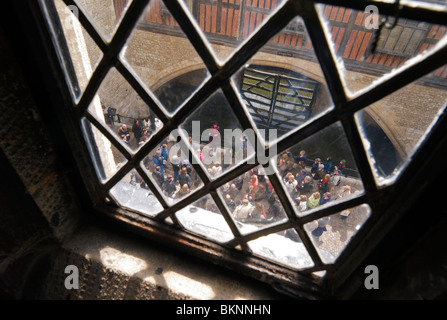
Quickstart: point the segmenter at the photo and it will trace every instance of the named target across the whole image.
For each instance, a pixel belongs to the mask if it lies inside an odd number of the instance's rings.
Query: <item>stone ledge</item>
[[[224,272],[219,268],[210,268],[210,264],[182,258],[174,255],[172,251],[165,252],[151,244],[145,245],[93,227],[86,227],[76,234],[73,238],[63,245],[63,249],[56,255],[48,275],[43,295],[50,299],[95,300],[242,300],[265,300],[280,299],[281,295],[256,282]],[[65,280],[69,273],[65,274],[65,268],[69,265],[75,265],[79,270],[79,288],[69,290],[64,287]]]

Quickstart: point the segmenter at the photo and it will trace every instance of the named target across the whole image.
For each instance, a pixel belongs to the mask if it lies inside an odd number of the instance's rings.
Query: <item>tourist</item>
[[[312,178],[309,176],[307,176],[305,177],[300,189],[299,188],[300,194],[308,195],[313,192],[314,188],[314,186]],[[297,186],[298,188],[298,183]]]
[[[163,187],[162,186],[164,182],[164,177],[161,171],[159,166],[158,165],[152,173],[152,175],[154,179],[155,180],[159,187]]]
[[[330,174],[326,174],[324,178],[325,179],[320,180],[319,184],[318,185],[318,189],[321,195],[329,191],[330,179],[331,178]]]
[[[138,119],[135,119],[132,127],[132,131],[135,137],[137,145],[141,144],[140,143],[140,140],[142,136],[142,128],[140,124]]]
[[[306,166],[307,162],[308,159],[307,158],[306,152],[305,150],[301,150],[298,156],[296,157],[295,158],[296,163],[300,164],[301,160]]]
[[[243,199],[241,205],[237,206],[233,213],[233,217],[236,219],[240,220],[240,219],[244,220],[248,218],[250,216],[249,215],[254,208],[253,207],[250,203],[248,199]]]
[[[260,183],[257,188],[255,192],[254,199],[256,201],[260,201],[265,199],[266,197],[267,188],[265,184],[264,183]]]
[[[168,159],[168,155],[169,155],[168,151],[167,144],[163,144],[160,148],[162,158],[163,156],[164,161],[167,161]]]
[[[273,191],[272,194],[272,200],[270,203],[270,207],[268,211],[268,219],[270,219],[274,221],[279,220],[282,214],[283,208],[282,210],[282,206],[278,197]]]
[[[249,185],[248,190],[248,191],[243,197],[243,199],[247,199],[253,201],[253,200],[255,196],[255,192],[254,187],[253,185]]]
[[[130,134],[126,124],[123,124],[118,130],[118,134],[125,143],[129,143],[130,138]]]
[[[229,190],[227,191],[227,195],[229,195],[232,199],[236,200],[239,194],[239,190],[236,188],[236,184],[232,183],[231,182]]]
[[[210,172],[211,176],[215,177],[221,175],[222,173],[222,168],[220,164],[220,162],[216,161],[210,169],[212,169],[208,172]]]
[[[313,209],[317,207],[319,205],[320,199],[320,193],[318,192],[314,192],[308,199],[307,205],[309,209]]]
[[[190,190],[187,184],[184,184],[176,194],[175,197],[177,199],[181,199],[185,197],[190,191]]]
[[[227,206],[231,213],[232,212],[233,212],[237,206],[236,201],[228,194],[226,194],[225,198],[225,202]]]
[[[308,209],[307,204],[307,200],[308,200],[306,195],[300,195],[298,199],[299,201],[298,206],[298,210],[301,212],[303,212],[307,210]]]
[[[321,235],[328,229],[326,227],[330,220],[330,217],[324,217],[317,220],[317,226],[311,233],[315,240],[319,243],[321,239],[320,240]]]
[[[317,170],[319,167],[321,163],[321,159],[320,158],[316,158],[314,161],[314,162],[311,168],[311,173],[314,174]]]
[[[316,168],[312,174],[314,180],[320,180],[324,179],[326,173],[324,171],[324,166],[323,164],[319,164],[318,168]]]
[[[168,174],[165,181],[162,186],[163,191],[167,194],[168,197],[173,198],[174,195],[177,190],[177,189],[173,181],[173,176],[170,174]]]
[[[177,157],[179,156],[174,155],[171,160],[171,164],[173,172],[173,179],[175,183],[176,181],[177,183],[180,170],[180,159]]]
[[[297,182],[295,179],[294,175],[290,173],[290,175],[288,175],[288,179],[285,184],[286,189],[291,196],[293,196],[294,195],[296,191],[296,187],[298,183]]]
[[[331,193],[329,192],[327,192],[323,194],[320,201],[320,205],[322,205],[331,201]]]
[[[164,168],[165,162],[162,156],[161,157],[161,152],[160,150],[156,150],[156,151],[152,158],[153,163],[156,168],[158,166],[163,177],[164,177]]]
[[[258,176],[255,174],[253,174],[252,176],[251,174],[249,186],[253,186],[253,191],[256,191],[258,187]]]
[[[321,163],[324,165],[324,171],[326,174],[330,173],[333,169],[332,159],[331,157],[327,157],[327,158],[326,162]]]
[[[302,185],[302,183],[303,183],[306,176],[308,176],[307,172],[305,168],[301,168],[297,174],[296,174],[295,178],[298,184]]]
[[[187,188],[191,188],[191,178],[187,171],[187,169],[186,167],[182,167],[180,170],[180,174],[178,176],[178,181],[180,186],[182,186],[186,184],[189,187]]]
[[[346,160],[340,160],[339,164],[337,166],[338,171],[339,169],[340,175],[341,175],[345,174],[346,164]]]
[[[330,182],[330,186],[329,191],[333,192],[335,188],[339,186],[341,182],[341,174],[340,170],[336,167],[332,175],[331,174]]]
[[[216,152],[216,150],[219,146],[220,148],[220,140],[221,140],[219,128],[217,121],[213,121],[211,128],[209,132],[209,142],[213,150],[213,152]]]
[[[254,209],[251,211],[250,216],[251,218],[256,220],[265,219],[266,217],[266,216],[263,204],[259,202],[257,202]]]

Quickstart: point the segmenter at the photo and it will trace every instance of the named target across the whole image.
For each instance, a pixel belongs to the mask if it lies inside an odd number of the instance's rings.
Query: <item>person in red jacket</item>
[[[326,174],[324,177],[324,179],[320,180],[320,182],[318,185],[318,189],[320,193],[320,195],[322,195],[327,192],[329,191],[330,179],[331,178],[330,174]]]

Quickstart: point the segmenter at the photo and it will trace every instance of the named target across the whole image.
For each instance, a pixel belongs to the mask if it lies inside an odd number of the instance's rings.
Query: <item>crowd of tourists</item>
[[[291,198],[297,211],[302,212],[348,196],[355,191],[347,184],[342,182],[346,167],[346,160],[335,162],[328,156],[324,162],[319,157],[310,162],[304,150],[295,155],[288,150],[278,156],[277,165],[278,174],[285,189]],[[248,223],[267,223],[284,219],[286,215],[279,199],[271,183],[262,166],[259,166],[223,185],[219,190],[229,211],[235,220]],[[144,159],[144,164],[147,170],[151,173],[153,180],[168,199],[180,200],[202,184],[201,180],[188,159],[183,159],[177,154],[169,156],[168,141],[165,141],[149,156]],[[215,161],[206,167],[211,176],[217,176],[223,171],[219,161]],[[148,129],[143,122],[141,132],[132,128],[137,142],[144,143]],[[206,210],[218,212],[216,205],[209,196],[201,205]],[[320,219],[313,232],[323,232],[329,218]],[[219,134],[217,125],[213,123],[210,135],[215,135]],[[345,210],[340,213],[340,217],[345,218],[350,215],[350,210]],[[119,133],[123,140],[128,139],[128,135],[125,131]],[[197,151],[199,159],[203,160],[200,146]],[[144,181],[140,178],[141,186],[145,187]],[[140,124],[136,122],[133,127]]]

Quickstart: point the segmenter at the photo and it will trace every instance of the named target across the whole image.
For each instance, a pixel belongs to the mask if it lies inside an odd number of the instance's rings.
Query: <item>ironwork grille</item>
[[[175,113],[168,113],[133,70],[119,55],[148,4],[159,1],[116,1],[116,16],[121,19],[110,41],[105,40],[90,15],[79,9],[79,22],[103,54],[84,89],[80,89],[60,32],[61,27],[52,0],[41,0],[40,4],[54,38],[55,49],[58,53],[67,84],[67,90],[73,98],[69,103],[73,122],[89,142],[83,152],[92,155],[94,162],[99,163],[98,146],[93,137],[93,131],[99,131],[124,158],[123,164],[108,178],[94,180],[86,172],[93,172],[93,165],[82,157],[78,159],[85,170],[84,174],[88,177],[87,187],[97,211],[136,228],[137,232],[142,232],[199,256],[217,262],[273,284],[276,288],[296,288],[295,294],[306,292],[309,296],[324,294],[324,289],[335,290],[356,266],[378,240],[370,234],[376,225],[386,229],[393,220],[380,224],[386,210],[392,203],[390,195],[398,197],[421,163],[426,146],[423,142],[399,177],[390,185],[378,185],[355,115],[366,107],[431,72],[438,70],[447,62],[447,47],[445,42],[422,60],[404,67],[390,77],[380,80],[367,91],[353,96],[348,95],[329,40],[313,1],[285,1],[266,19],[255,33],[248,37],[224,63],[220,64],[205,40],[201,28],[207,33],[206,14],[203,26],[191,20],[186,8],[192,4],[193,10],[208,6],[209,1],[191,2],[164,1],[166,8],[163,23],[172,24],[182,30],[204,63],[209,75],[193,94],[184,101]],[[275,150],[281,155],[296,144],[333,125],[340,124],[353,154],[364,189],[345,201],[322,207],[306,215],[297,215],[294,204],[278,174],[269,174],[270,182],[284,211],[284,217],[279,223],[247,233],[241,231],[219,192],[222,186],[255,168],[268,167],[276,155],[271,154],[269,162],[261,164],[256,158],[249,157],[216,178],[211,178],[200,164],[190,161],[202,183],[202,187],[174,204],[169,203],[142,165],[144,159],[205,102],[217,90],[222,91],[243,130],[253,129],[257,152]],[[331,109],[301,127],[267,144],[262,140],[239,95],[232,78],[268,41],[284,29],[297,15],[302,17],[323,73],[333,104]],[[164,125],[153,134],[150,140],[136,150],[130,150],[100,121],[88,110],[106,75],[113,68],[123,77],[157,116]],[[371,209],[370,217],[334,262],[326,263],[304,227],[311,222],[365,204]],[[317,83],[304,79],[286,78],[246,69],[243,89],[246,98],[248,93],[261,94],[254,89],[268,83],[266,95],[273,103],[269,107],[269,113],[259,119],[266,127],[273,126],[280,109],[279,86],[291,91],[295,111],[305,119],[312,104],[313,96],[318,89]],[[182,224],[177,213],[205,197],[210,197],[217,207],[231,235],[230,240],[222,242],[211,241],[209,237],[192,232]],[[282,232],[288,232],[299,239],[311,261],[308,267],[297,269],[255,254],[250,246],[251,241]],[[128,173],[139,174],[160,205],[157,213],[150,217],[135,210],[128,210],[111,195],[111,191]],[[419,20],[442,25],[446,20],[446,10],[434,10],[428,3],[418,8],[403,4],[400,9],[400,17]],[[345,6],[351,9],[363,11],[366,1],[337,1],[324,0],[324,4]],[[370,1],[379,7],[381,14],[393,16],[396,12],[393,4]],[[439,136],[445,121],[443,112],[436,120],[430,132],[431,136]],[[253,18],[259,10],[255,8],[256,0],[244,9],[251,10],[247,15]],[[68,6],[83,7],[75,0],[62,0]],[[230,2],[217,1],[222,10],[231,7]],[[263,76],[258,82],[248,81],[254,74]],[[191,151],[191,146],[185,142],[184,149]],[[189,152],[191,161],[196,153]],[[247,104],[253,106],[256,97]]]
[[[283,134],[301,125],[309,116],[313,102],[318,90],[318,82],[311,79],[299,78],[295,78],[284,75],[268,73],[267,71],[251,68],[244,69],[242,85],[242,95],[250,113],[260,129],[268,129],[275,128]]]

